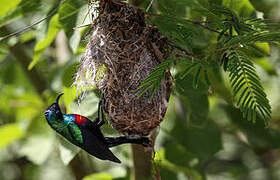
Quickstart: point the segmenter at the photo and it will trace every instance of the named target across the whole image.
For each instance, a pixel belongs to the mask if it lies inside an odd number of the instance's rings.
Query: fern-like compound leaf
[[[227,56],[229,60],[227,71],[229,71],[229,77],[233,91],[233,95],[237,102],[237,106],[239,106],[242,112],[244,117],[251,121],[255,122],[257,114],[264,120],[265,126],[271,118],[271,108],[268,100],[260,81],[260,79],[257,74],[254,66],[247,56],[243,52],[236,50],[231,50],[227,52]]]

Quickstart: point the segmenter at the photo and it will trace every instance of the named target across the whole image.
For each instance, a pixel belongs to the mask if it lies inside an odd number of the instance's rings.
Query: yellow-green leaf
[[[1,136],[0,143],[0,150],[5,147],[9,145],[15,141],[19,139],[24,135],[23,131],[19,126],[19,124],[15,123],[11,123],[13,124],[7,124],[0,127],[0,138]]]
[[[264,58],[254,58],[253,61],[261,67],[270,75],[277,75],[277,73],[276,69],[271,62]]]
[[[46,36],[45,39],[39,41],[36,45],[34,49],[33,59],[31,63],[29,64],[28,69],[31,70],[36,64],[42,55],[45,49],[52,43],[60,29],[61,29],[61,26],[58,19],[59,17],[57,13],[56,15],[54,15],[50,21],[49,28],[48,26],[48,31]]]
[[[18,0],[13,0],[15,1],[9,0],[0,0],[1,5],[0,8],[0,14],[1,12],[5,16],[0,15],[0,26],[7,25],[5,24],[10,23],[20,17],[24,16],[29,13],[38,11],[40,6],[41,6],[41,0],[24,0],[26,1]],[[11,6],[8,7],[7,4],[10,4],[13,3],[13,7]],[[7,12],[4,14],[3,7],[4,8],[6,8],[5,10]],[[7,9],[7,8],[10,9],[7,11]],[[35,18],[34,21],[36,21]],[[4,4],[6,5],[3,5]]]
[[[223,3],[223,5],[228,7],[236,12],[241,15],[248,17],[255,11],[255,8],[254,7],[249,0],[224,0]]]
[[[75,100],[76,96],[76,92],[74,88],[69,87],[65,87],[64,85],[63,90],[63,94],[64,92],[63,98],[67,113],[70,113],[71,112],[70,107],[71,103]]]
[[[0,17],[3,17],[4,16],[10,11],[17,7],[17,5],[22,1],[20,0],[0,0]]]
[[[267,56],[270,56],[270,48],[269,43],[263,42],[259,42],[255,43],[255,46]]]
[[[113,180],[113,179],[112,175],[104,173],[98,173],[94,174],[84,177],[82,180]]]

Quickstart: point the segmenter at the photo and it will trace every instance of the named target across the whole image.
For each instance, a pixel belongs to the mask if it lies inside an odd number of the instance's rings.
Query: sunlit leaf
[[[39,41],[36,45],[34,49],[33,59],[31,63],[29,64],[28,68],[29,70],[33,68],[36,64],[42,55],[45,49],[52,43],[55,38],[61,27],[58,20],[59,17],[57,13],[56,15],[54,15],[50,21],[49,28],[48,26],[48,31],[46,35],[45,39]]]
[[[41,5],[41,0],[22,0],[17,6],[9,10],[5,15],[0,17],[0,26],[2,26],[8,23],[9,23],[17,18],[25,15],[29,13],[37,11],[38,9]],[[1,4],[0,9],[3,8],[9,8],[5,6],[7,3],[3,2],[2,4],[2,1],[7,1],[8,3],[9,4],[14,4],[19,2],[19,0],[12,1],[2,0],[0,2]],[[0,14],[1,13],[5,11],[0,10]],[[5,3],[5,5],[3,4]]]
[[[113,180],[113,178],[110,174],[102,173],[98,173],[94,174],[84,177],[82,180]]]
[[[270,56],[270,47],[268,43],[262,42],[264,43],[257,42],[256,44],[255,42],[255,46],[265,54],[263,55]]]
[[[22,1],[20,0],[16,0],[10,1],[12,0],[0,0],[0,5],[1,3],[0,10],[0,18],[6,15],[7,13],[8,12],[15,8],[16,8],[16,6]]]
[[[0,126],[0,150],[5,147],[9,145],[15,141],[23,137],[24,133],[24,131],[20,128],[19,124],[15,123],[11,123],[13,124],[8,124]]]
[[[64,105],[66,108],[67,113],[72,113],[70,107],[71,104],[77,96],[75,89],[70,87],[63,87],[63,91],[64,95],[63,94],[62,98],[64,101]]]
[[[80,45],[80,41],[83,40],[82,37],[83,34],[88,31],[90,26],[86,26],[88,27],[82,27],[84,28],[78,27],[74,30],[73,34],[69,40],[69,43],[71,48],[74,53],[78,53],[79,45]],[[79,9],[79,12],[77,16],[77,20],[75,26],[80,26],[86,24],[90,24],[92,23],[90,17],[88,13],[88,5],[85,5]]]
[[[21,35],[20,40],[21,43],[24,43],[32,40],[36,38],[35,31],[29,31]]]
[[[240,14],[246,17],[247,15],[247,17],[251,15],[255,10],[254,6],[251,4],[250,0],[223,0],[223,5],[228,7]]]
[[[277,75],[277,71],[275,66],[273,66],[273,65],[268,59],[264,58],[254,58],[253,61],[258,65],[270,75]]]
[[[76,26],[77,16],[81,7],[86,3],[86,1],[80,0],[68,0],[61,6],[58,13],[59,13],[59,21],[63,28],[67,36],[67,37],[71,37],[71,36],[73,33],[73,28]]]

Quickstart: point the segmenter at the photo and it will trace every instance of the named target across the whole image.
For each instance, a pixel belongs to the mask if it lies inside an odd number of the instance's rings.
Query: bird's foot
[[[152,147],[152,141],[147,137],[141,137],[141,142],[142,140],[141,144],[142,146],[147,147]]]

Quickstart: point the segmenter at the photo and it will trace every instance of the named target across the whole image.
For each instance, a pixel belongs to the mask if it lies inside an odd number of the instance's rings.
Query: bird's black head
[[[48,121],[51,119],[61,119],[63,114],[62,113],[59,106],[59,101],[60,97],[64,94],[62,93],[63,94],[59,94],[56,100],[56,102],[55,102],[47,108],[45,112],[45,116]]]

